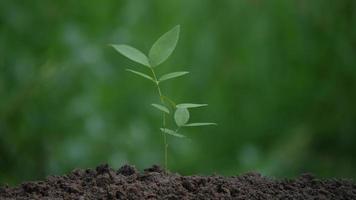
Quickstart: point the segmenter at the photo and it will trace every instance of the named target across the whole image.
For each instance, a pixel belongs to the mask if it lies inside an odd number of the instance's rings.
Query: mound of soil
[[[133,166],[126,165],[122,167],[117,171],[110,168],[106,165],[100,165],[96,169],[76,170],[67,175],[61,176],[50,176],[45,181],[30,182],[24,183],[16,187],[12,187],[4,186],[0,187],[0,199],[77,199],[79,200],[90,199],[168,199],[172,200],[179,199],[236,199],[247,200],[259,199],[263,200],[274,199],[298,199],[303,200],[314,199],[312,200],[328,199],[337,200],[356,199],[356,186],[352,181],[332,179],[330,180],[321,180],[316,178],[309,174],[305,174],[294,180],[275,180],[270,178],[264,177],[257,173],[249,173],[238,176],[227,177],[217,176],[182,176],[178,174],[164,172],[160,167],[156,166],[146,169],[141,173],[136,170]]]

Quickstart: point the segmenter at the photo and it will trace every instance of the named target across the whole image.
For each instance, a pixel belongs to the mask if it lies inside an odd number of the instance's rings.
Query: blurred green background
[[[356,177],[356,0],[290,0],[167,0],[104,0],[52,1],[38,0],[30,1],[6,0],[0,2],[0,183],[16,184],[25,180],[37,180],[49,175],[66,173],[75,168],[93,167],[106,162],[116,169],[125,163],[134,164],[140,169],[162,162],[163,154],[162,138],[158,128],[160,124],[160,114],[149,105],[158,101],[153,85],[124,71],[128,66],[137,70],[146,70],[120,55],[107,45],[111,43],[127,43],[147,53],[153,42],[162,34],[177,24],[181,25],[180,41],[174,53],[169,60],[157,69],[160,74],[170,71],[189,70],[191,75],[164,84],[164,92],[178,102],[208,103],[210,107],[194,110],[193,120],[218,122],[218,127],[193,128],[183,131],[191,140],[179,140],[169,137],[169,170],[183,174],[212,174],[235,175],[249,171],[258,171],[265,175],[280,177],[294,177],[303,172],[311,172],[320,177]]]

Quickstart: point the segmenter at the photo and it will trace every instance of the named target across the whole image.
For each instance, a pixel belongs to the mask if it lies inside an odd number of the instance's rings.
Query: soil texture
[[[320,200],[324,199],[337,200],[347,200],[356,199],[356,185],[352,180],[329,179],[319,179],[309,174],[304,174],[295,179],[278,180],[262,176],[257,173],[248,173],[238,176],[225,177],[216,175],[212,176],[184,176],[174,173],[167,173],[158,166],[154,166],[141,172],[132,166],[126,165],[117,170],[112,169],[107,165],[102,165],[94,169],[78,169],[73,171],[67,175],[61,176],[49,176],[43,181],[27,182],[15,187],[3,186],[0,187],[0,199],[74,199],[79,200],[94,199],[98,200],[111,199],[166,199],[170,200],[191,199],[225,199],[248,200],[276,200],[280,199],[301,200]]]

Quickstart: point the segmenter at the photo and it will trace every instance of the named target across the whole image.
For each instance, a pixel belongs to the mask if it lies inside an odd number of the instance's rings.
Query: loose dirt
[[[309,174],[304,174],[297,178],[292,180],[277,180],[262,176],[257,173],[249,173],[238,176],[225,177],[219,176],[184,176],[174,173],[166,173],[160,167],[156,166],[146,169],[142,172],[137,171],[133,166],[125,165],[118,170],[111,169],[106,165],[102,165],[94,169],[81,169],[75,170],[67,175],[61,176],[50,176],[43,181],[27,182],[15,187],[0,186],[0,199],[75,199],[79,200],[92,199],[102,200],[107,199],[167,199],[171,200],[186,199],[210,199],[269,200],[285,199],[298,200],[320,200],[324,199],[337,200],[347,200],[356,199],[356,186],[352,181],[348,180],[330,179],[326,180],[318,179]]]

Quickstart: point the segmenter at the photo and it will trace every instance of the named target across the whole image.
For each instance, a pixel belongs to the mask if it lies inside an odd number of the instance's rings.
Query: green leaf
[[[215,123],[207,123],[203,122],[201,123],[191,123],[183,125],[186,127],[203,126],[216,125],[218,124]]]
[[[164,75],[159,78],[159,81],[164,81],[170,79],[179,77],[189,73],[190,72],[183,71],[181,72],[177,72],[169,73]]]
[[[187,103],[182,103],[184,104],[179,104],[175,106],[178,108],[193,108],[206,106],[209,104],[201,104]]]
[[[135,74],[145,78],[154,82],[156,81],[151,77],[150,76],[140,72],[134,70],[128,69],[125,70]]]
[[[178,41],[180,29],[180,25],[178,25],[174,27],[174,28],[167,32],[158,39],[152,46],[149,52],[149,60],[152,67],[158,66],[162,63],[171,55],[175,48]]]
[[[174,131],[166,128],[160,128],[160,130],[164,133],[174,136],[180,138],[185,138],[185,136]]]
[[[162,105],[156,104],[151,104],[151,105],[159,110],[164,112],[168,114],[170,113],[169,110],[169,109]]]
[[[149,67],[150,67],[149,61],[146,55],[144,54],[140,51],[135,48],[132,47],[127,45],[111,45],[113,48],[126,57],[136,62],[146,66]]]
[[[174,117],[176,123],[178,127],[185,125],[188,121],[190,116],[189,112],[187,108],[177,108],[175,112]]]

